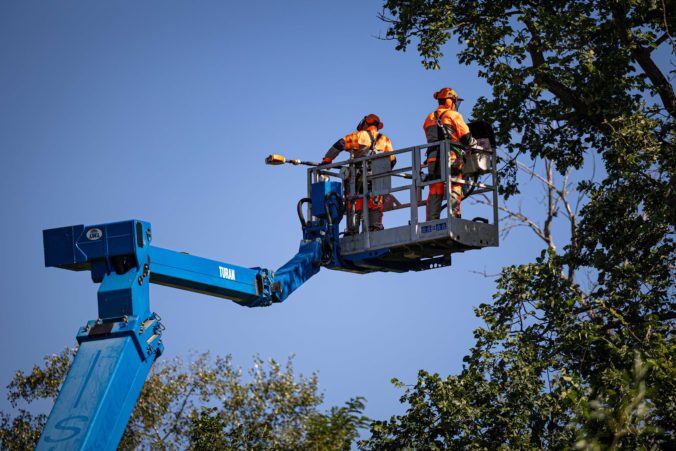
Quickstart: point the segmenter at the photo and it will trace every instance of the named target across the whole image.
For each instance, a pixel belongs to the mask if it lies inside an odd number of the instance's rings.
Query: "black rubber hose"
[[[341,218],[344,213],[344,208],[345,206],[342,197],[335,192],[330,192],[325,195],[324,200],[324,207],[325,213],[327,217],[327,222],[330,230],[333,226],[333,218],[330,213],[330,209],[329,202],[331,197],[335,197],[338,205],[338,211],[337,218]]]
[[[328,230],[329,235],[326,236],[324,243],[326,248],[322,260],[322,264],[326,265],[331,262],[331,258],[334,253],[334,249],[332,241],[333,219],[331,215],[329,202],[332,196],[334,196],[338,199],[338,195],[334,192],[330,192],[325,195],[324,200],[324,206],[325,214],[327,218]],[[340,201],[338,201],[339,205],[340,207]]]
[[[329,234],[324,242],[326,248],[322,260],[322,265],[326,266],[331,262],[331,258],[334,253],[333,241],[331,236],[333,229],[333,216],[331,216],[331,208],[329,204],[331,197],[335,197],[338,204],[338,215],[336,219],[340,220],[345,212],[345,204],[342,197],[338,195],[338,193],[332,191],[324,196],[324,213],[326,213],[326,222],[328,226],[328,232]],[[339,260],[340,256],[338,256]]]
[[[324,242],[324,246],[323,253],[320,264],[321,266],[325,266],[327,265],[331,262],[333,253],[333,246],[330,240],[328,239],[327,238]]]
[[[311,199],[309,198],[303,198],[301,199],[300,199],[297,205],[297,211],[298,215],[302,228],[306,228],[306,221],[303,215],[302,208],[303,204],[307,203],[311,204]]]

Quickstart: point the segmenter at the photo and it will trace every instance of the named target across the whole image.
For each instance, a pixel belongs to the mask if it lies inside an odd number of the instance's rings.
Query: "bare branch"
[[[505,239],[510,234],[512,230],[522,227],[528,227],[524,224],[511,219],[508,215],[500,220],[502,224],[500,234],[501,239]],[[508,221],[510,222],[505,222]]]
[[[568,190],[567,185],[570,172],[568,171],[564,179],[563,188],[561,191],[561,200],[565,207],[570,224],[571,242],[571,249],[573,256],[577,256],[578,247],[577,232],[576,215],[573,211],[567,197]],[[575,266],[569,263],[568,272],[568,279],[570,283],[574,283]]]
[[[547,176],[547,210],[543,233],[550,249],[555,249],[551,229],[554,216],[556,211],[556,207],[554,199],[554,194],[552,166],[551,160],[545,160],[545,164]]]
[[[378,40],[385,41],[391,41],[395,40],[395,38],[386,36],[384,38],[381,34],[375,35],[372,34],[371,37]]]
[[[497,208],[507,214],[510,218],[518,221],[523,223],[529,227],[535,234],[549,245],[549,242],[542,229],[533,221],[525,215],[519,211],[514,211],[502,205],[498,205]],[[474,200],[475,202],[486,205],[492,206],[492,202],[483,194]]]
[[[491,274],[487,273],[485,267],[483,271],[471,270],[469,270],[470,273],[477,274],[482,276],[486,278],[494,278],[499,276],[501,274],[499,273]]]
[[[553,180],[547,179],[529,167],[519,161],[516,161],[517,166],[522,170],[531,176],[531,178],[536,178],[550,188],[555,190],[560,196],[560,191],[553,184]],[[550,160],[545,160],[548,161]]]
[[[673,41],[669,28],[669,23],[667,19],[667,7],[664,1],[665,0],[662,0],[663,13],[663,17],[662,18],[665,31],[664,35],[658,39],[658,43],[662,38],[662,37],[667,36],[673,46]]]

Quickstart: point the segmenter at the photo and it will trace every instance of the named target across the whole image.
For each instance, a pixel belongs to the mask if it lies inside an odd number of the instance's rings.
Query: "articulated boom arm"
[[[162,335],[164,328],[158,315],[149,309],[149,282],[229,299],[247,307],[264,306],[283,301],[294,291],[319,271],[322,265],[335,264],[339,254],[338,224],[342,216],[340,204],[342,184],[334,182],[322,182],[314,189],[325,211],[330,211],[333,216],[329,218],[322,212],[317,213],[318,220],[303,224],[303,239],[297,254],[275,272],[260,268],[247,268],[152,246],[150,223],[137,220],[90,226],[82,225],[43,230],[45,265],[78,271],[90,270],[93,282],[101,284],[98,293],[98,318],[81,327],[77,336],[79,348],[40,438],[37,449],[113,449],[117,447],[153,362],[163,352]]]
[[[246,268],[152,246],[150,224],[136,220],[92,226],[79,225],[43,231],[46,265],[78,271],[90,270],[93,282],[101,284],[98,293],[98,318],[87,323],[77,334],[79,349],[38,443],[37,449],[115,449],[118,444],[153,362],[163,352],[162,335],[164,327],[158,315],[150,311],[149,284],[154,283],[229,299],[247,307],[264,306],[283,301],[324,266],[331,269],[363,273],[378,271],[420,271],[451,265],[451,254],[498,245],[497,175],[494,136],[488,124],[478,122],[471,132],[482,144],[482,148],[465,150],[464,179],[456,177],[451,169],[451,156],[457,143],[442,141],[393,151],[391,155],[377,154],[325,165],[289,160],[293,164],[306,164],[312,166],[308,173],[309,196],[297,204],[303,235],[298,253],[275,272],[261,268]],[[451,204],[447,201],[447,217],[422,221],[417,210],[425,205],[421,191],[434,184],[443,185],[448,197],[454,184],[464,186],[469,194],[493,194],[492,222],[487,218],[463,219],[452,215]],[[409,212],[407,223],[370,230],[367,198],[383,202],[382,211],[400,210]],[[355,220],[357,201],[362,198],[362,233],[339,236],[339,225],[348,205],[348,218]],[[422,174],[423,154],[430,147],[439,149],[442,163],[438,174]],[[393,171],[389,158],[393,154],[410,163]],[[282,164],[286,160],[277,154],[268,158],[270,164]],[[408,202],[397,201],[394,193],[408,195]],[[349,184],[348,194],[343,197],[343,181]],[[310,207],[304,216],[302,206],[307,203]]]

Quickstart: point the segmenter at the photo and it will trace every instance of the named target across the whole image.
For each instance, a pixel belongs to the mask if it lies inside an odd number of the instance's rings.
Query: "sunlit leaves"
[[[182,359],[164,360],[157,362],[148,378],[120,443],[119,449],[320,449],[349,450],[363,428],[367,427],[370,420],[362,414],[365,404],[362,397],[352,398],[342,406],[334,406],[323,412],[319,410],[323,396],[319,393],[316,373],[308,377],[294,374],[291,358],[284,366],[272,359],[266,362],[258,356],[254,358],[253,367],[245,374],[233,364],[230,356],[210,358],[208,354],[199,354],[187,362]],[[29,375],[18,371],[9,386],[8,398],[16,405],[38,399],[55,397],[70,365],[74,351],[66,349],[62,354],[45,357],[43,366],[36,365]],[[0,412],[0,449],[22,450],[34,447],[46,420],[45,415],[33,415],[22,409],[13,417]]]
[[[501,193],[505,198],[519,194],[516,157],[551,160],[560,175],[581,167],[586,160],[599,158],[604,167],[600,177],[579,182],[576,189],[588,199],[572,224],[571,241],[556,253],[551,246],[532,264],[504,267],[492,302],[480,304],[474,311],[486,324],[474,332],[475,341],[461,373],[444,378],[421,371],[415,384],[406,388],[402,401],[409,406],[406,414],[374,424],[367,448],[472,449],[652,449],[674,445],[676,434],[672,419],[676,417],[676,346],[673,339],[674,311],[676,195],[673,179],[676,168],[674,144],[674,93],[666,77],[652,63],[650,52],[660,42],[673,44],[667,32],[675,27],[671,4],[651,1],[576,2],[565,0],[546,2],[481,1],[469,4],[452,0],[407,1],[388,0],[384,3],[391,16],[390,36],[399,40],[401,50],[418,39],[427,43],[420,53],[425,64],[441,62],[437,49],[454,36],[463,47],[457,58],[444,57],[444,67],[473,63],[492,89],[491,96],[478,98],[472,116],[492,122],[504,155],[500,162]],[[439,16],[442,5],[454,14]]]

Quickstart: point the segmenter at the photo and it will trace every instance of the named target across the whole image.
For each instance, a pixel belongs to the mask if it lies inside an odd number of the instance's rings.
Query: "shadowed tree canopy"
[[[358,435],[358,430],[367,426],[369,420],[362,413],[365,407],[363,397],[352,398],[341,407],[335,406],[324,412],[318,411],[322,401],[316,374],[308,378],[294,375],[291,359],[283,366],[273,360],[265,363],[258,356],[245,378],[240,368],[233,367],[230,356],[212,359],[206,354],[200,354],[187,364],[181,359],[157,361],[154,365],[122,438],[119,449],[206,449],[215,450],[238,449],[264,450],[273,449],[348,450]],[[55,399],[72,361],[74,351],[66,350],[60,354],[45,357],[43,366],[36,365],[28,375],[18,370],[8,388],[8,398],[14,407],[40,399]],[[47,420],[44,414],[35,415],[24,409],[13,417],[0,411],[0,449],[21,450],[33,449]]]
[[[542,221],[502,207],[509,217],[522,221],[546,242],[540,258],[530,264],[505,267],[500,273],[492,302],[479,305],[475,312],[487,325],[475,331],[475,343],[460,374],[445,377],[421,371],[416,383],[409,385],[394,381],[405,389],[406,414],[374,423],[366,449],[524,449],[541,448],[618,449],[666,449],[676,444],[676,407],[674,322],[674,229],[676,206],[673,177],[676,167],[673,140],[676,99],[669,74],[654,56],[659,51],[674,54],[672,1],[556,1],[538,2],[494,1],[386,0],[381,18],[389,24],[387,35],[403,51],[415,45],[425,67],[432,69],[472,63],[492,89],[492,95],[478,100],[472,115],[494,124],[501,151],[502,196],[519,198],[519,168],[543,182],[547,198]],[[566,245],[555,248],[551,226],[560,210],[570,232],[556,239]],[[456,58],[443,56],[444,43],[456,38],[462,48]],[[603,164],[600,177],[584,166],[596,158]],[[572,187],[569,177],[575,171],[578,183]],[[461,90],[462,79],[450,81]],[[575,209],[570,197],[581,199]],[[544,176],[532,171],[544,167]]]
[[[546,157],[555,161],[562,172],[569,166],[580,167],[588,150],[600,152],[608,145],[608,138],[618,126],[615,122],[638,111],[647,111],[658,117],[661,125],[672,124],[676,108],[676,97],[671,83],[652,58],[655,49],[663,44],[674,45],[669,33],[674,27],[673,1],[552,1],[542,2],[490,1],[467,2],[430,0],[388,0],[382,18],[390,24],[386,37],[397,41],[397,50],[406,50],[415,41],[424,66],[431,69],[440,69],[443,45],[453,37],[464,47],[457,57],[444,60],[447,68],[459,63],[479,65],[479,77],[485,78],[492,88],[492,99],[481,98],[474,110],[475,116],[489,119],[496,125],[500,142],[510,154],[526,152],[535,157]],[[657,138],[664,139],[672,130],[660,128]],[[513,185],[506,183],[507,193],[512,193]],[[450,79],[461,87],[463,81]],[[648,107],[659,104],[659,111]],[[511,139],[516,132],[521,139]]]

